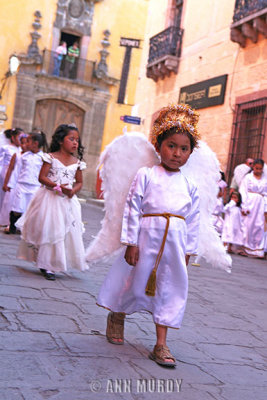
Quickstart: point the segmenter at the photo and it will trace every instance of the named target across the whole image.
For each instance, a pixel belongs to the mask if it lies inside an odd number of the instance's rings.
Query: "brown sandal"
[[[123,345],[124,343],[124,325],[125,313],[109,312],[107,319],[107,323],[106,334],[107,339],[110,343],[118,345]]]
[[[160,365],[171,367],[177,366],[176,365],[176,361],[172,354],[171,354],[169,349],[167,346],[161,345],[155,345],[153,350],[154,351],[149,354],[149,358],[154,361]],[[167,361],[165,360],[170,359],[174,361]]]

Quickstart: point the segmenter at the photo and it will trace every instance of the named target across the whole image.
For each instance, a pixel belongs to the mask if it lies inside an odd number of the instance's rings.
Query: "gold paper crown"
[[[156,145],[158,136],[172,128],[176,126],[179,134],[179,130],[183,131],[187,131],[194,139],[196,146],[199,139],[200,139],[200,135],[197,130],[197,123],[199,118],[199,114],[189,106],[185,104],[172,104],[168,106],[161,109],[158,116],[154,122],[152,129],[151,141],[154,146]]]

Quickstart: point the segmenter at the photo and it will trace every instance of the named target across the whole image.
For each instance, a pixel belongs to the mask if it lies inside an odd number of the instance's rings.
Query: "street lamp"
[[[13,55],[10,56],[9,61],[9,68],[7,72],[5,74],[4,78],[1,79],[0,100],[2,97],[2,93],[4,89],[8,78],[16,73],[20,64],[20,62],[17,56],[13,54]]]

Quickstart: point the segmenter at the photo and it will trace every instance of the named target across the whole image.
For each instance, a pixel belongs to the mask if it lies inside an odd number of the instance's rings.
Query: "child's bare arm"
[[[16,152],[12,157],[10,161],[8,169],[6,173],[4,182],[3,187],[3,189],[5,192],[10,190],[8,186],[8,184],[10,177],[15,165],[16,159]]]
[[[136,246],[127,246],[127,247],[124,258],[125,258],[126,262],[130,265],[134,266],[137,264],[139,257],[139,248]]]
[[[47,176],[51,167],[51,164],[44,162],[42,167],[41,168],[39,176],[39,182],[44,185],[48,187],[52,188],[57,185],[56,183],[50,180]]]

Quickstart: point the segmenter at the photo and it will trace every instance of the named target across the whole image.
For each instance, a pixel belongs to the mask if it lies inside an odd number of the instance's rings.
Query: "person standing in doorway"
[[[57,48],[54,54],[54,66],[53,75],[55,76],[59,76],[60,74],[60,69],[63,58],[67,53],[67,44],[63,40]]]
[[[80,57],[79,56],[80,52],[78,46],[78,42],[74,42],[74,44],[68,48],[68,50],[67,55],[65,60],[64,77],[70,78],[74,77],[72,76],[74,69],[76,60]]]

